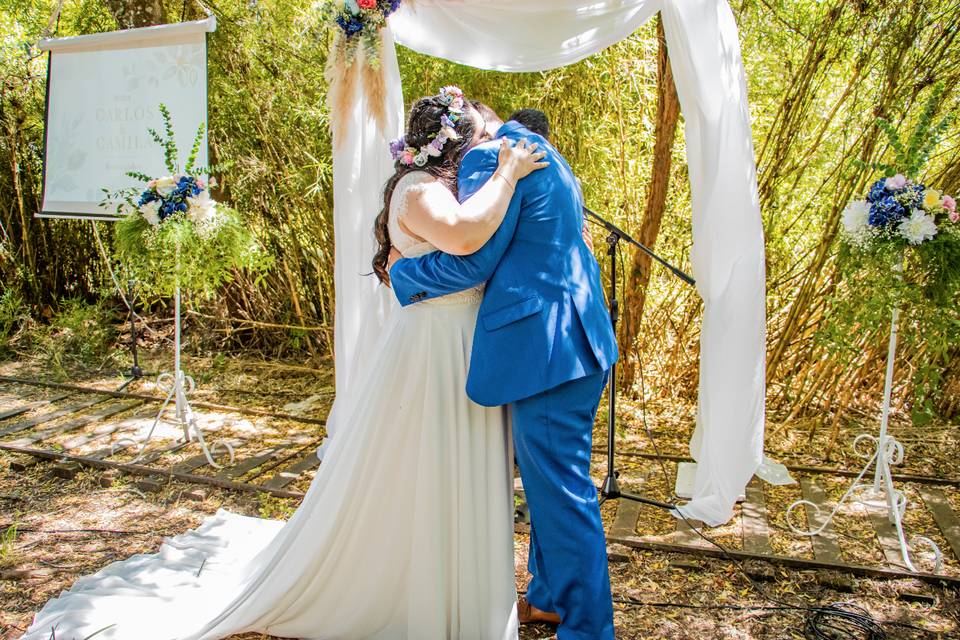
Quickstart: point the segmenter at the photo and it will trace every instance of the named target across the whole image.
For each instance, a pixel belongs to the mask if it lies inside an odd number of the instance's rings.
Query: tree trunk
[[[115,18],[120,28],[125,29],[150,26],[164,23],[164,13],[162,0],[106,0],[106,5]]]
[[[654,153],[644,215],[638,239],[642,243],[653,249],[660,229],[669,188],[674,143],[680,110],[679,102],[669,61],[662,20],[658,18],[657,25],[658,47],[658,98]],[[636,374],[636,351],[634,343],[640,331],[647,289],[650,278],[651,258],[644,252],[635,249],[632,262],[628,270],[626,291],[623,300],[627,302],[622,306],[623,316],[619,338],[624,356],[620,361],[623,374],[622,383],[624,389],[632,389]]]

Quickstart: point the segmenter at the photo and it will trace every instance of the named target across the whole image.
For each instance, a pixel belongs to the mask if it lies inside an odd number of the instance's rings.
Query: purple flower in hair
[[[390,143],[390,151],[392,156],[394,160],[398,159],[403,153],[406,147],[405,137],[400,137]]]

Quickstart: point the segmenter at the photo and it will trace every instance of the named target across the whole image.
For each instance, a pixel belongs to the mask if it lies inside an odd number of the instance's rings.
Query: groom
[[[543,620],[555,611],[559,616],[558,640],[612,640],[614,636],[611,596],[604,533],[590,467],[593,423],[608,371],[617,358],[617,349],[602,291],[599,266],[583,240],[583,200],[577,181],[565,159],[542,137],[513,121],[500,125],[495,137],[537,142],[551,165],[520,180],[500,229],[476,254],[459,257],[438,252],[418,258],[398,260],[389,272],[393,291],[404,306],[487,283],[476,329],[467,386],[468,397],[483,406],[511,405],[515,450],[531,515],[530,582],[525,600],[535,609],[533,618]],[[465,200],[482,187],[498,168],[499,139],[475,147],[465,155],[458,175],[460,200]],[[530,618],[530,609],[521,601],[520,618]]]

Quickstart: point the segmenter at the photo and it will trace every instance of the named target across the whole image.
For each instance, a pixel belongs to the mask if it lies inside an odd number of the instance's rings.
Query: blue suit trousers
[[[566,383],[511,404],[515,450],[531,515],[531,541],[528,567],[533,577],[527,592],[527,600],[540,610],[557,612],[562,619],[557,640],[614,640],[613,615],[604,530],[600,515],[597,492],[590,475],[593,423],[608,374],[599,372]]]

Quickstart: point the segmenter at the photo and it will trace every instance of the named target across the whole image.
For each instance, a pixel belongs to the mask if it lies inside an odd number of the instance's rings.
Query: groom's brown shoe
[[[554,625],[559,625],[561,622],[560,616],[554,612],[545,612],[535,607],[531,604],[521,595],[518,599],[518,616],[520,624],[527,624],[534,623]]]

